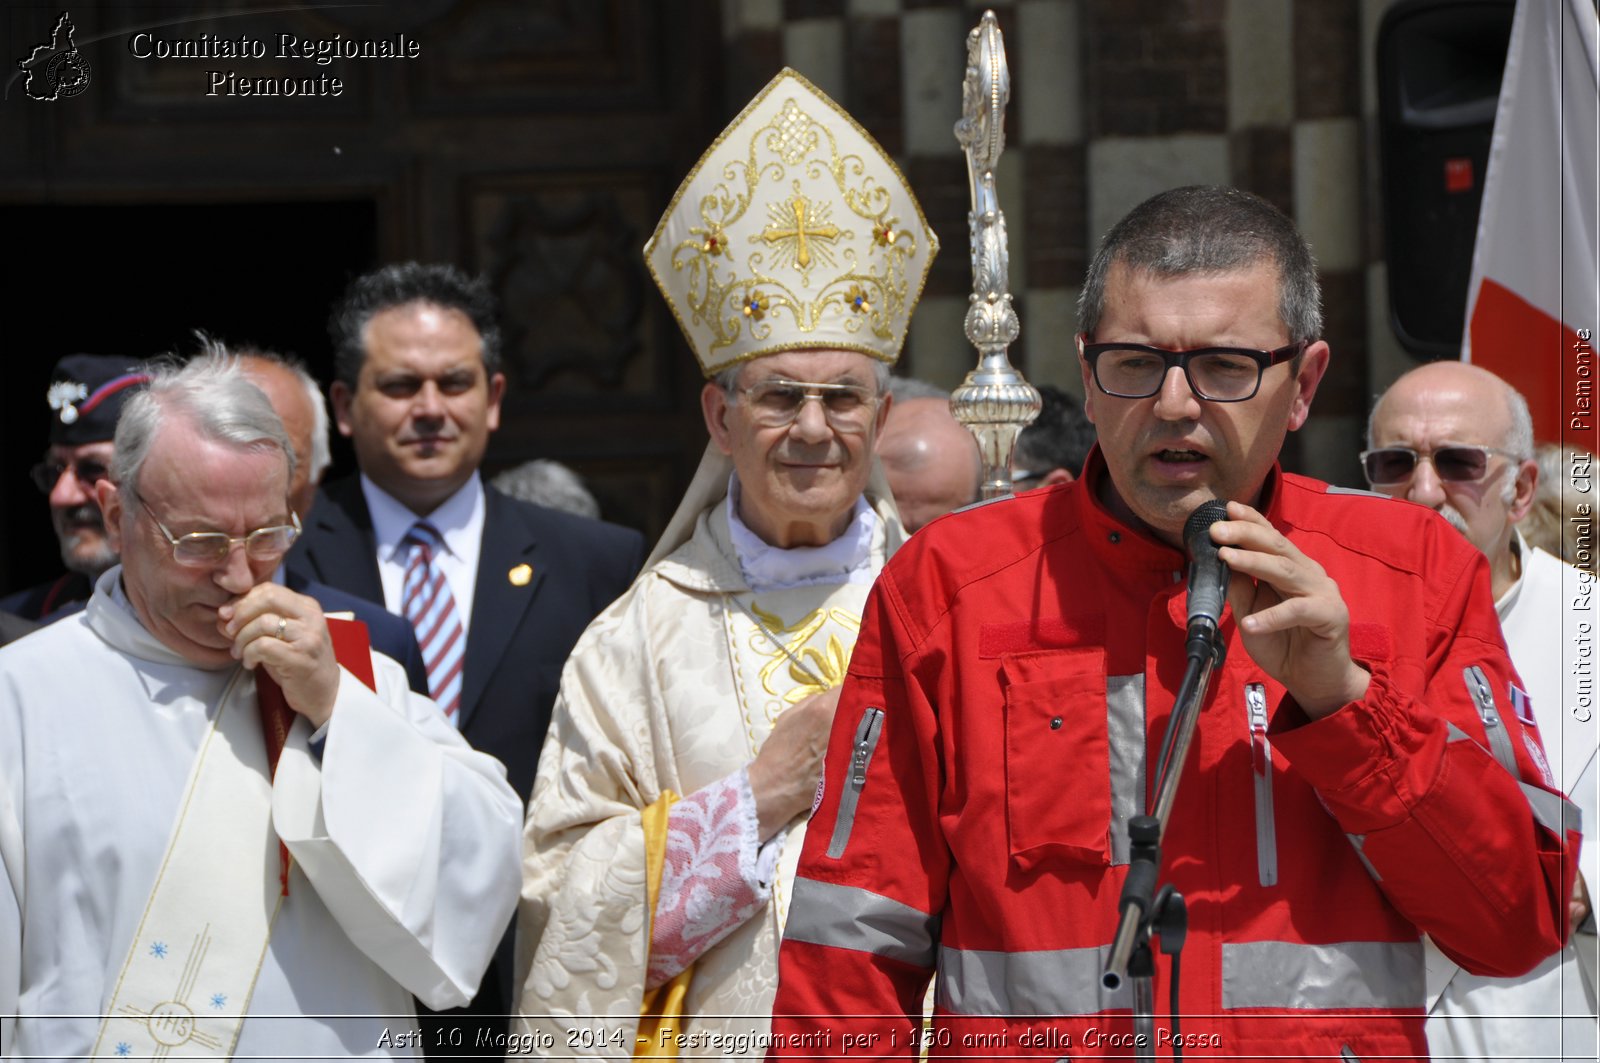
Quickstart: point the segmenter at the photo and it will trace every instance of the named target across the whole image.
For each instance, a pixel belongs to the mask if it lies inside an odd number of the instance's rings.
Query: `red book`
[[[280,686],[264,670],[257,668],[257,685],[259,708],[270,772],[274,777],[283,746],[296,715],[287,702]],[[327,616],[326,620],[337,662],[370,689],[375,689],[368,630],[363,622]],[[280,842],[281,879],[284,895],[288,894],[288,870],[290,857],[285,846]]]

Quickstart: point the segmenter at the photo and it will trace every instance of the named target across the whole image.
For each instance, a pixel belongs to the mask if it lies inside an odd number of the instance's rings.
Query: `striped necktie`
[[[449,720],[459,725],[457,714],[461,694],[465,639],[453,596],[441,570],[434,562],[435,553],[443,545],[440,533],[430,524],[419,520],[407,533],[401,543],[410,550],[404,578],[403,595],[404,616],[413,626],[421,651],[433,699]]]

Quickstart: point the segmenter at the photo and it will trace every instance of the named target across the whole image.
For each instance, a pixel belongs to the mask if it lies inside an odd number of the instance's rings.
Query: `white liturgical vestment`
[[[1600,876],[1595,834],[1597,727],[1585,674],[1592,656],[1594,613],[1590,577],[1552,555],[1528,546],[1518,533],[1513,546],[1521,556],[1521,578],[1496,603],[1511,659],[1523,683],[1544,749],[1539,759],[1548,764],[1554,783],[1581,809],[1584,837],[1579,859],[1592,904],[1600,900],[1595,888]],[[1595,1059],[1600,1040],[1593,994],[1593,935],[1583,934],[1523,976],[1496,979],[1464,972],[1429,941],[1426,955],[1430,1008],[1426,1029],[1431,1053],[1438,1059],[1491,1060],[1507,1063],[1569,1063]]]
[[[897,518],[874,520],[868,577],[753,592],[741,567],[725,503],[702,510],[689,540],[645,571],[629,591],[591,624],[569,658],[530,804],[519,928],[520,970],[526,974],[515,1032],[548,1055],[631,1057],[645,985],[650,926],[646,895],[645,844],[640,811],[669,790],[683,797],[725,778],[753,760],[783,710],[842,681],[871,582],[900,536]],[[696,961],[677,1032],[690,1039],[682,1054],[760,1059],[776,986],[778,948],[804,829],[802,817],[782,837],[769,903]]]
[[[296,717],[270,790],[273,864],[279,838],[294,858],[233,1051],[238,1058],[405,1057],[422,1054],[411,995],[442,1009],[471,999],[517,898],[521,808],[498,762],[471,749],[428,700],[410,693],[401,667],[374,653],[375,694],[345,671],[319,753],[309,748],[310,724]],[[0,1040],[5,1056],[59,1058],[90,1054],[131,947],[146,966],[172,961],[185,1006],[197,1014],[238,1006],[229,993],[176,974],[191,958],[193,941],[136,940],[195,762],[222,694],[239,668],[197,669],[163,646],[141,625],[116,587],[119,567],[103,576],[87,609],[0,650]],[[120,1035],[101,1048],[106,1058],[150,1055]]]

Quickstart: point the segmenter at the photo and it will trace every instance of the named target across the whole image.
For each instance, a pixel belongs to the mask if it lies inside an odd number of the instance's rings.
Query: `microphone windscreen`
[[[1219,556],[1219,547],[1211,539],[1209,531],[1212,524],[1227,519],[1225,502],[1214,500],[1200,504],[1187,519],[1184,531],[1185,546],[1190,559],[1187,607],[1190,626],[1203,619],[1213,632],[1220,625],[1229,579],[1229,569]]]
[[[1217,549],[1209,534],[1209,529],[1212,524],[1227,519],[1226,504],[1220,500],[1213,499],[1202,503],[1195,508],[1187,519],[1184,529],[1183,538],[1186,550],[1191,559],[1206,555],[1214,555]]]

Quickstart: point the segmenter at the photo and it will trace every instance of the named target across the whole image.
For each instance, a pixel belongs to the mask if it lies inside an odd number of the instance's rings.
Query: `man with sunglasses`
[[[1185,1049],[1233,1059],[1424,1057],[1422,935],[1428,932],[1464,964],[1492,973],[1521,973],[1561,945],[1575,831],[1521,734],[1483,559],[1427,513],[1283,472],[1276,462],[1287,433],[1302,426],[1330,361],[1311,250],[1288,218],[1263,200],[1235,189],[1186,187],[1150,198],[1109,230],[1092,261],[1080,303],[1079,371],[1098,442],[1078,480],[957,513],[916,535],[879,576],[848,671],[781,955],[773,1054],[815,1057],[821,1035],[880,1054],[1102,1056]],[[1186,669],[1185,527],[1201,503],[1224,501],[1227,518],[1202,526],[1233,573],[1215,623],[1220,654],[1160,845],[1157,876],[1186,898],[1187,937],[1171,926],[1156,957],[1145,1041],[1129,1017],[1136,997],[1127,977],[1111,989],[1105,975],[1135,848],[1128,821],[1149,809],[1166,728]],[[1510,770],[1489,754],[1488,716],[1512,742]],[[936,1011],[930,1031],[910,1022],[932,977]],[[861,713],[875,721],[864,735],[847,727]]]
[[[117,562],[95,496],[96,486],[108,471],[115,425],[124,403],[148,381],[147,373],[135,358],[75,353],[61,359],[53,371],[47,394],[51,415],[48,449],[43,459],[29,471],[33,482],[47,498],[65,572],[55,578],[0,598],[0,610],[37,621],[88,599],[96,578]]]
[[[1368,425],[1368,450],[1361,455],[1364,474],[1373,490],[1433,508],[1488,559],[1495,605],[1520,680],[1511,697],[1522,723],[1537,731],[1557,785],[1582,808],[1585,839],[1571,906],[1570,924],[1579,937],[1519,979],[1488,978],[1468,972],[1430,944],[1428,951],[1428,1043],[1440,1058],[1591,1058],[1596,1036],[1593,970],[1584,970],[1575,942],[1593,943],[1593,915],[1586,883],[1595,883],[1600,861],[1588,838],[1596,816],[1596,726],[1593,712],[1575,711],[1579,663],[1592,651],[1593,609],[1587,606],[1586,578],[1573,567],[1528,544],[1515,526],[1530,510],[1538,484],[1531,417],[1525,399],[1507,383],[1481,367],[1450,360],[1421,366],[1400,377],[1375,403]]]
[[[103,574],[86,609],[0,651],[0,1044],[20,1057],[314,1058],[409,1057],[420,1040],[411,995],[442,1008],[471,998],[515,904],[519,802],[499,762],[470,748],[430,701],[409,691],[402,668],[270,576],[300,531],[289,497],[295,457],[279,418],[233,360],[203,357],[180,369],[159,368],[120,417],[109,474],[96,490],[120,564]]]
[[[689,1056],[758,1059],[764,1050],[793,869],[821,771],[820,761],[868,588],[904,536],[873,452],[892,402],[885,390],[937,242],[898,171],[865,132],[804,79],[786,69],[754,99],[687,176],[645,248],[645,258],[707,378],[700,400],[710,440],[698,472],[640,578],[581,637],[565,670],[527,817],[523,898],[519,921],[522,1044],[550,1046],[541,1054],[628,1057],[638,1049]]]

